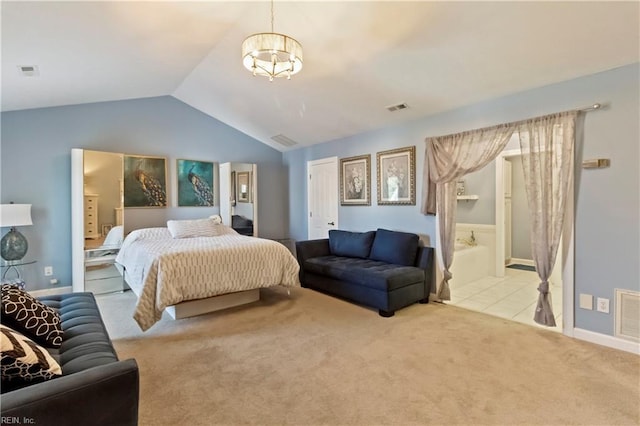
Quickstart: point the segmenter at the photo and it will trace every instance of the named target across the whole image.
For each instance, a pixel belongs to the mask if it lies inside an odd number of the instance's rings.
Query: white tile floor
[[[506,268],[505,277],[501,278],[490,276],[462,285],[456,285],[455,278],[450,281],[451,301],[446,303],[464,308],[485,313],[535,326],[542,327],[533,321],[534,312],[537,304],[539,278],[535,272]],[[554,331],[562,332],[562,287],[558,285],[551,285],[551,298],[557,326],[543,328]]]

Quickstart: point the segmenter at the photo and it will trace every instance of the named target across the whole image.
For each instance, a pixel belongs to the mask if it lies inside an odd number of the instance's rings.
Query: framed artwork
[[[209,207],[214,205],[213,180],[213,163],[193,160],[177,159],[177,172],[178,206],[202,206]]]
[[[167,207],[166,158],[160,157],[138,156],[124,155],[124,207]]]
[[[341,205],[346,206],[371,205],[370,188],[371,182],[370,167],[371,155],[363,155],[340,159],[340,199]]]
[[[416,205],[415,188],[415,146],[402,148],[377,153],[377,201],[378,205]]]
[[[236,198],[237,202],[242,202],[247,203],[251,202],[251,172],[248,171],[244,172],[236,172]]]

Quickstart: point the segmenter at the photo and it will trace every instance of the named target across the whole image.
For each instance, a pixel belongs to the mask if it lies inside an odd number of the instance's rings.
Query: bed
[[[300,286],[298,275],[299,267],[296,259],[285,246],[275,241],[241,235],[229,227],[204,220],[190,221],[168,221],[167,228],[150,228],[135,230],[126,237],[115,261],[121,265],[126,282],[138,297],[134,318],[144,332],[160,319],[165,308],[175,318],[186,317],[255,301],[259,299],[259,289],[275,286],[294,287]]]

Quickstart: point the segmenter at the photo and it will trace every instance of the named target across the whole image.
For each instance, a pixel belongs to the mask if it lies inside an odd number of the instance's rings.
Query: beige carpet
[[[193,318],[175,321],[167,317],[143,334],[131,318],[136,299],[132,293],[98,296],[100,307],[120,358],[136,357],[141,376],[140,425],[416,425],[420,424],[511,425],[539,424],[544,425],[640,425],[640,356],[564,337],[556,333],[443,304],[415,305],[397,312],[395,318],[380,318],[374,310],[356,306],[310,290],[296,289],[289,298],[284,289],[264,290],[260,301],[246,306]]]

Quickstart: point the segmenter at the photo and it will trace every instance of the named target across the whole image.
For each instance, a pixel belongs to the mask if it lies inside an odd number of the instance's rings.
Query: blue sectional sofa
[[[17,421],[21,424],[68,426],[87,425],[123,425],[138,425],[139,382],[138,366],[134,359],[119,360],[103,322],[97,303],[92,293],[70,293],[43,297],[38,299],[59,313],[63,332],[62,345],[57,349],[48,348],[49,352],[62,368],[62,376],[47,381],[11,388],[3,383],[1,401],[1,412],[3,423]]]
[[[311,288],[361,304],[378,309],[380,315],[384,317],[393,316],[396,310],[418,302],[427,304],[433,283],[433,248],[421,246],[419,238],[416,234],[379,229],[377,231],[361,232],[352,232],[340,230],[329,230],[329,238],[296,242],[296,253],[300,268],[300,281],[303,287]]]

